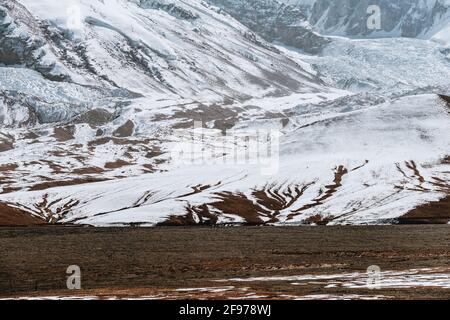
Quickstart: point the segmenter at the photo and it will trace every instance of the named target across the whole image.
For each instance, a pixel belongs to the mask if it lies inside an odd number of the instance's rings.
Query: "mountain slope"
[[[217,7],[197,0],[144,0],[78,1],[79,7],[71,7],[72,1],[0,1],[0,40],[3,44],[0,54],[0,205],[17,218],[26,214],[47,223],[72,223],[102,226],[118,225],[265,224],[340,224],[391,223],[416,207],[447,197],[449,192],[450,119],[448,97],[437,93],[448,94],[448,62],[436,43],[414,39],[369,41],[365,40],[335,39],[331,42],[312,31],[302,12],[274,1],[221,1],[233,15],[256,30],[267,19],[267,28],[258,29],[261,37]],[[284,37],[291,39],[291,32],[298,48],[310,42],[310,50],[320,49],[320,55],[305,54],[305,50],[278,46]],[[259,22],[252,26],[254,16]]]
[[[25,0],[17,1],[5,1],[2,11],[9,34],[4,36],[12,44],[3,46],[13,52],[4,52],[2,60],[8,64],[23,64],[40,72],[47,77],[55,73],[62,79],[69,79],[80,84],[95,85],[124,88],[134,92],[171,96],[192,97],[198,95],[216,97],[230,96],[247,98],[249,91],[264,94],[277,90],[302,90],[306,83],[316,81],[313,77],[302,70],[295,62],[280,55],[276,50],[229,17],[218,13],[198,1],[174,1],[171,9],[163,5],[167,1],[136,1],[114,0],[105,3],[98,1],[79,1],[80,28],[70,30],[67,25],[67,10],[73,2],[63,1],[53,4]],[[282,83],[270,78],[272,72],[285,72],[288,76]],[[8,61],[5,57],[14,55],[14,49],[22,55]],[[44,64],[50,71],[40,66]],[[183,12],[177,16],[174,12]],[[243,92],[243,83],[247,89]]]
[[[435,201],[448,194],[450,177],[445,156],[450,147],[450,140],[447,133],[450,128],[449,106],[435,95],[413,96],[352,111],[336,109],[324,114],[301,114],[302,108],[291,119],[291,125],[284,130],[280,146],[280,158],[237,163],[214,157],[214,150],[227,141],[231,144],[233,137],[219,137],[214,130],[206,130],[194,140],[186,139],[192,144],[208,148],[212,155],[208,161],[197,163],[172,162],[166,165],[163,172],[122,179],[77,186],[69,186],[43,190],[15,192],[0,196],[2,202],[50,222],[77,223],[100,225],[172,225],[240,223],[251,224],[345,224],[388,223],[424,202]],[[278,166],[276,175],[262,175],[261,166]],[[240,124],[248,130],[254,120]],[[244,154],[247,147],[241,145],[236,152]]]
[[[252,99],[275,98],[295,94],[306,101],[323,100],[347,93],[326,87],[311,71],[309,65],[294,57],[289,57],[261,39],[229,16],[199,1],[124,1],[79,1],[80,25],[69,30],[67,23],[67,11],[74,2],[62,1],[57,3],[22,0],[18,1],[3,1],[0,6],[3,37],[0,73],[0,101],[2,188],[5,193],[21,189],[36,189],[69,184],[83,183],[153,172],[168,159],[158,159],[158,155],[167,152],[168,147],[160,145],[170,139],[173,128],[184,128],[192,126],[195,120],[204,121],[206,125],[222,130],[230,128],[240,119],[264,117],[268,109],[277,106],[255,106],[250,103],[243,109],[241,104]]]

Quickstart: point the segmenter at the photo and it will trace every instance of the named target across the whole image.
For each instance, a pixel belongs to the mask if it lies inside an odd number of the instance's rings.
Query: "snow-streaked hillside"
[[[450,95],[447,75],[450,67],[445,47],[437,42],[414,39],[351,40],[344,38],[325,38],[313,31],[307,21],[292,26],[291,20],[304,14],[285,6],[280,16],[278,1],[212,1],[235,10],[243,3],[247,5],[242,13],[224,10],[200,0],[68,0],[62,1],[0,0],[0,203],[38,217],[50,223],[73,223],[99,225],[179,225],[233,223],[266,224],[290,224],[389,223],[419,205],[447,197],[449,192],[450,118],[448,102],[437,94]],[[260,30],[252,21],[254,5],[260,11],[255,14],[262,22],[267,15],[270,28]],[[285,43],[291,33],[297,37],[295,43]],[[310,42],[312,51],[301,48]]]
[[[448,192],[448,160],[443,160],[450,147],[450,121],[448,106],[434,94],[408,97],[372,106],[364,106],[354,111],[337,108],[302,114],[302,107],[291,116],[291,124],[283,130],[279,159],[272,158],[270,162],[240,163],[214,158],[214,150],[224,143],[214,130],[206,130],[190,143],[210,149],[212,156],[208,161],[195,164],[181,163],[168,163],[162,172],[91,184],[32,191],[22,191],[1,195],[1,201],[52,222],[86,223],[96,225],[132,224],[151,225],[157,224],[274,223],[278,224],[319,223],[350,223],[355,224],[388,222],[426,201],[437,200]],[[264,175],[260,164],[277,166],[276,174]],[[236,152],[243,153],[247,150],[243,144]],[[244,123],[239,126],[246,127],[253,125]]]

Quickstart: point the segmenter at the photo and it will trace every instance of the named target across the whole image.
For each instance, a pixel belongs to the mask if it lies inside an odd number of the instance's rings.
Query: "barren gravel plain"
[[[57,226],[7,227],[0,228],[0,298],[52,299],[59,298],[117,299],[346,299],[450,299],[450,227],[446,225],[390,225],[392,226],[283,227],[199,228],[195,227],[127,228],[101,228]],[[81,290],[67,290],[67,267],[76,264],[81,270]],[[380,272],[375,274],[367,272],[368,268]]]

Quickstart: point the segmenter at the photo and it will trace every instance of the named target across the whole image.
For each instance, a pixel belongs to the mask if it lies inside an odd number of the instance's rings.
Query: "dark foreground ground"
[[[0,227],[0,298],[41,296],[45,297],[140,298],[189,299],[260,298],[266,299],[393,298],[410,299],[417,298],[450,299],[450,225],[399,225],[393,226],[341,227],[282,227],[196,228],[113,229],[109,228],[100,229],[79,227]],[[81,290],[68,290],[66,286],[68,265],[78,265],[81,270]],[[368,266],[378,265],[382,273],[370,276],[366,273]],[[367,287],[367,279],[375,279],[375,288]],[[247,279],[251,277],[279,277],[272,278]],[[233,278],[242,278],[241,282]]]

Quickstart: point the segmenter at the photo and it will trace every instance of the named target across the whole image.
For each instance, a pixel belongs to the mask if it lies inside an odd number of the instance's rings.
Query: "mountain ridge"
[[[391,37],[432,38],[443,30],[448,28],[450,24],[450,3],[446,0],[428,0],[420,1],[398,0],[376,0],[374,1],[362,0],[356,2],[349,0],[336,1],[328,0],[281,0],[292,6],[297,6],[303,9],[308,17],[309,22],[322,33],[330,35],[334,35],[364,38]],[[367,28],[367,18],[374,13],[368,12],[368,8],[374,5],[380,8],[380,22],[381,30]]]

